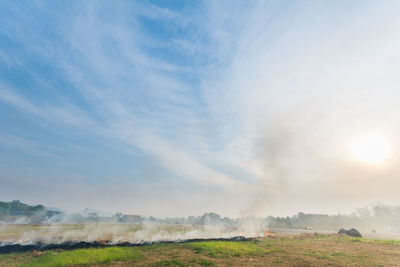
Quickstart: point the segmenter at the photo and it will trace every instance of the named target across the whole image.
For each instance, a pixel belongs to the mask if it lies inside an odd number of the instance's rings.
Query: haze
[[[399,193],[400,79],[400,3],[395,1],[78,1],[2,1],[0,7],[0,200],[19,200],[69,210],[81,210],[86,207],[111,212],[119,211],[147,216],[187,216],[212,211],[228,216],[245,216],[290,215],[298,212],[329,213],[347,213],[357,208],[380,202],[390,205],[399,204]]]

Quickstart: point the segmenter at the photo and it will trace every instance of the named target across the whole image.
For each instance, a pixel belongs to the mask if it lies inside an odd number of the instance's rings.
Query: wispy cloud
[[[0,133],[0,146],[7,147],[20,150],[26,153],[34,155],[43,156],[41,157],[59,158],[59,157],[55,151],[51,148],[47,147],[44,145],[38,142],[34,142],[28,139],[18,138],[20,137],[13,136],[6,134]]]
[[[61,61],[53,63],[65,72],[64,78],[73,85],[92,110],[88,112],[74,106],[63,105],[53,106],[37,106],[9,90],[4,95],[3,100],[33,114],[75,126],[90,128],[94,125],[93,121],[97,122],[96,133],[119,139],[149,154],[165,168],[183,179],[193,180],[198,183],[227,188],[236,182],[227,175],[218,171],[207,165],[206,161],[200,158],[202,152],[196,152],[194,145],[203,143],[205,130],[202,125],[202,109],[193,93],[195,88],[185,80],[183,75],[187,73],[187,67],[177,65],[153,56],[141,48],[147,44],[141,41],[150,39],[145,32],[135,29],[138,22],[134,20],[127,23],[127,14],[123,13],[116,21],[105,22],[100,16],[103,7],[91,4],[82,7],[79,14],[73,14],[78,18],[61,34],[70,45],[69,50],[60,50],[60,54],[52,54]],[[140,7],[137,15],[148,17],[153,20],[163,21],[168,20],[180,24],[188,19],[168,10],[149,7]],[[33,42],[22,38],[22,42]],[[190,143],[190,148],[186,148],[186,143]],[[87,117],[94,112],[95,116]]]
[[[43,115],[42,110],[23,97],[22,97],[16,93],[8,89],[4,86],[0,84],[0,99],[8,104],[10,104],[24,111],[31,113],[35,115]]]
[[[314,201],[313,184],[326,182],[347,200],[352,197],[340,188],[337,181],[352,176],[360,176],[348,158],[345,145],[349,138],[373,128],[394,137],[400,128],[397,119],[398,80],[397,76],[399,35],[395,30],[400,23],[396,12],[397,2],[385,5],[369,2],[364,5],[351,3],[349,9],[340,3],[239,1],[195,2],[181,10],[139,2],[120,2],[114,5],[102,2],[75,2],[61,12],[42,2],[23,8],[19,4],[10,9],[9,22],[0,29],[6,39],[21,45],[17,53],[0,52],[0,59],[6,58],[3,64],[31,82],[33,88],[27,88],[5,75],[1,76],[0,100],[8,106],[13,106],[57,131],[68,129],[68,134],[81,133],[103,145],[123,145],[136,152],[131,162],[144,158],[162,170],[164,181],[189,183],[191,189],[200,186],[203,192],[216,190],[233,199],[238,192],[248,213],[267,212],[294,212],[302,205]],[[146,187],[146,177],[130,177],[137,187]],[[303,188],[302,199],[298,201],[296,188]],[[43,15],[40,20],[33,20],[31,13]],[[335,206],[329,201],[319,201],[320,205]],[[331,188],[320,185],[318,190],[327,191]],[[248,206],[259,206],[261,211],[251,210]],[[23,142],[15,142],[23,150]]]

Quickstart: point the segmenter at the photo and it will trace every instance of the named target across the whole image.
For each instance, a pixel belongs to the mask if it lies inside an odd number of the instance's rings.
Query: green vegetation
[[[33,206],[23,203],[18,200],[15,200],[10,202],[0,202],[0,221],[10,222],[22,217],[26,218],[32,223],[37,223],[42,221],[46,217],[51,217],[60,214],[62,212],[46,210],[43,205],[37,205]]]
[[[227,257],[255,255],[260,255],[268,253],[268,251],[264,249],[259,247],[256,242],[236,242],[214,241],[208,242],[193,242],[186,245],[191,248],[197,253],[205,253],[212,257],[222,258]]]
[[[75,223],[101,222],[108,223],[135,223],[133,224],[149,223],[162,225],[168,233],[168,226],[172,232],[176,232],[176,226],[179,225],[182,232],[195,227],[211,226],[217,225],[236,230],[249,223],[260,225],[260,230],[264,232],[266,225],[270,228],[295,229],[324,230],[346,228],[355,228],[360,231],[366,233],[375,232],[381,229],[391,229],[395,232],[400,232],[400,226],[398,223],[400,216],[400,206],[395,206],[377,205],[371,208],[366,207],[358,209],[350,215],[339,214],[335,215],[299,213],[290,217],[278,217],[270,216],[262,218],[247,217],[234,219],[226,217],[222,217],[214,212],[206,213],[200,216],[179,217],[167,218],[143,217],[139,215],[135,215],[123,214],[118,212],[111,216],[98,215],[96,211],[87,209],[83,212],[68,215],[56,210],[50,210],[42,205],[36,205],[34,206],[22,203],[18,199],[10,202],[0,202],[0,224],[4,223],[27,223],[36,224],[50,221],[54,222]]]
[[[170,260],[164,260],[160,261],[153,265],[158,267],[161,266],[186,266],[188,265],[183,262],[179,260],[174,259]]]
[[[13,200],[15,201],[7,202],[0,202],[0,214],[3,215],[9,215],[13,216],[18,215],[23,215],[30,216],[38,212],[40,212],[44,211],[44,206],[42,205],[31,206],[23,203],[17,200]]]
[[[20,266],[36,266],[40,267],[53,266],[65,266],[82,265],[103,264],[118,261],[132,261],[142,259],[143,255],[136,248],[118,247],[111,247],[107,248],[99,248],[79,249],[71,251],[48,251],[43,253],[33,254],[32,258],[23,259]],[[7,261],[10,264],[10,257],[8,257]]]
[[[356,238],[338,235],[303,234],[295,236],[274,236],[270,238],[261,238],[253,242],[209,241],[202,242],[158,244],[140,247],[119,247],[80,249],[70,251],[56,250],[41,252],[14,253],[0,255],[0,267],[35,266],[221,266],[311,266],[399,266],[400,258],[400,241],[393,241]]]
[[[346,253],[344,252],[320,252],[314,251],[310,250],[312,251],[307,251],[302,255],[307,256],[315,257],[319,259],[331,259],[335,257],[346,257]]]
[[[350,242],[355,242],[372,243],[376,243],[390,245],[395,245],[400,246],[400,240],[391,240],[379,239],[375,239],[357,238],[353,238],[345,237],[348,238],[352,241]]]
[[[215,263],[210,260],[202,259],[201,259],[197,261],[199,262],[198,263],[202,266],[213,266],[214,264]]]

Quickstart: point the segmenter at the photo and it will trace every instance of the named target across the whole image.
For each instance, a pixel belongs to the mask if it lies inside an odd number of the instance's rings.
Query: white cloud
[[[352,183],[366,174],[351,172],[343,152],[347,141],[355,135],[368,131],[382,131],[392,135],[400,129],[396,115],[400,111],[394,99],[398,99],[398,75],[393,71],[398,68],[400,34],[395,30],[400,22],[395,12],[397,4],[391,7],[374,3],[364,6],[356,5],[352,10],[336,3],[323,3],[305,4],[298,8],[287,8],[279,16],[271,17],[277,9],[261,1],[249,15],[238,37],[236,32],[225,31],[221,38],[239,41],[229,64],[222,66],[217,77],[213,76],[215,69],[211,68],[206,80],[204,86],[210,107],[214,112],[215,122],[226,144],[220,155],[235,155],[227,158],[232,165],[241,166],[265,181],[265,188],[260,188],[260,194],[270,196],[258,198],[260,206],[273,212],[286,211],[295,212],[315,201],[333,208],[332,199],[323,200],[313,194],[314,190],[313,183],[324,181],[335,185],[320,190],[332,190],[339,195],[343,193],[342,184],[334,182],[345,177]],[[347,199],[366,204],[376,195],[391,191],[392,185],[387,184],[373,192],[352,198],[349,192],[344,193]],[[228,41],[220,50],[230,50],[232,46]],[[212,28],[224,29],[224,25],[212,25]],[[396,146],[399,140],[393,139],[391,145]],[[300,199],[298,190],[305,190]],[[297,203],[289,207],[289,201]],[[216,51],[217,56],[223,52]],[[340,210],[339,204],[335,210]]]
[[[0,90],[0,99],[29,113],[56,122],[86,130],[91,136],[100,135],[129,145],[151,156],[152,160],[177,177],[191,182],[217,188],[232,199],[232,192],[239,192],[243,201],[260,208],[246,213],[262,213],[267,211],[282,214],[297,211],[318,201],[317,211],[326,205],[332,212],[340,209],[333,204],[335,194],[359,204],[387,192],[389,198],[393,197],[392,185],[380,185],[376,191],[370,185],[365,195],[353,195],[342,187],[344,181],[354,187],[365,176],[378,183],[378,173],[368,174],[359,166],[352,166],[347,160],[343,144],[361,132],[379,130],[396,137],[400,127],[397,116],[399,93],[398,89],[399,47],[400,35],[396,30],[400,23],[396,10],[397,2],[382,5],[371,2],[364,5],[320,2],[281,4],[277,2],[212,2],[201,4],[198,13],[192,16],[148,5],[135,4],[135,8],[116,6],[118,16],[109,21],[100,15],[105,7],[95,4],[81,4],[76,13],[68,15],[56,28],[66,46],[46,40],[45,47],[52,47],[48,52],[36,47],[33,51],[43,58],[54,57],[54,66],[77,93],[84,105],[80,107],[61,101],[57,103],[36,103],[3,86]],[[146,31],[138,21],[143,17],[187,31],[187,36],[174,37],[167,41]],[[193,62],[182,64],[156,56],[148,51],[158,47],[175,50],[179,54],[188,56]],[[41,42],[36,32],[25,36],[17,31],[20,43]],[[398,168],[392,166],[382,173],[391,181]],[[198,78],[201,84],[188,81],[187,76]],[[398,138],[392,137],[393,147],[398,143]],[[324,194],[331,196],[328,200],[322,199]]]
[[[41,109],[34,105],[23,97],[8,89],[3,85],[0,84],[0,99],[8,104],[18,107],[18,108],[35,115],[42,115],[43,113]]]

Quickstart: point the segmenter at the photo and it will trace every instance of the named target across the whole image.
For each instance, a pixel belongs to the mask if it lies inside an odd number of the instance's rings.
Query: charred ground
[[[376,240],[350,237],[336,234],[326,235],[314,233],[291,236],[277,235],[266,238],[260,238],[244,242],[224,241],[217,240],[201,242],[194,241],[185,243],[166,243],[135,247],[118,247],[90,248],[70,250],[55,249],[46,251],[33,251],[21,253],[0,254],[0,266],[399,266],[400,258],[400,245],[399,241]]]

